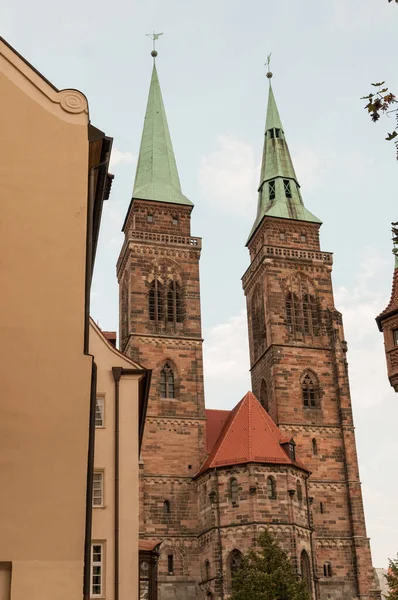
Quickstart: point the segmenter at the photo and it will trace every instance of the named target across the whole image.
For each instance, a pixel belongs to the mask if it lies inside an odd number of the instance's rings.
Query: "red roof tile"
[[[390,300],[388,305],[376,318],[377,323],[379,327],[380,331],[382,331],[381,322],[383,318],[389,316],[389,314],[398,310],[398,268],[395,268],[393,276],[392,290]]]
[[[207,409],[206,412],[206,424],[207,446],[207,453],[210,454],[222,430],[231,411],[227,410]]]
[[[152,551],[161,543],[160,541],[152,540],[146,540],[140,539],[139,542],[139,550],[146,551]]]
[[[253,462],[258,463],[284,464],[288,465],[295,464],[305,470],[304,466],[297,458],[294,464],[280,444],[292,439],[284,436],[252,392],[248,392],[239,403],[228,415],[223,428],[208,457],[200,470],[199,474],[210,468]],[[214,435],[216,428],[220,426],[221,419],[226,417],[222,415],[211,415],[211,426],[210,441]],[[228,411],[206,411],[212,413],[225,413]]]

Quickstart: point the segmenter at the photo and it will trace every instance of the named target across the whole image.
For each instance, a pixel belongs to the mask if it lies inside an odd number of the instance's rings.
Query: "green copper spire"
[[[295,172],[289,150],[285,138],[284,131],[277,107],[271,84],[269,92],[264,145],[262,161],[257,214],[255,222],[249,236],[249,241],[265,216],[320,223],[322,222],[305,208],[300,191],[300,187]],[[272,73],[268,72],[267,77],[272,77]]]
[[[161,92],[156,66],[154,62],[147,106],[133,192],[133,198],[137,198],[176,204],[193,205],[191,201],[182,194],[176,163]],[[156,57],[157,51],[153,51],[152,56]]]
[[[267,111],[266,124],[265,130],[267,131],[273,128],[277,128],[283,131],[283,127],[280,118],[271,84],[269,90],[269,94]]]

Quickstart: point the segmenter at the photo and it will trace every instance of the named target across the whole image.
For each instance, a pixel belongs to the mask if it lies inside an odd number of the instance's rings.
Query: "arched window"
[[[149,303],[149,319],[157,323],[162,321],[164,316],[163,311],[163,289],[161,283],[156,279],[154,279],[150,286],[148,299]]]
[[[181,292],[180,286],[175,280],[169,283],[167,291],[167,321],[175,323],[182,322]]]
[[[304,327],[304,331],[305,335],[311,335],[318,336],[320,333],[320,321],[319,310],[317,300],[315,296],[310,294],[304,294],[303,299],[303,307]]]
[[[163,504],[163,514],[165,515],[169,515],[171,511],[170,508],[170,502],[169,500],[165,500]]]
[[[231,478],[229,482],[229,484],[230,498],[232,503],[237,503],[238,501],[238,483],[236,478]]]
[[[318,448],[317,441],[314,437],[312,440],[312,452],[314,456],[318,455]]]
[[[332,567],[330,562],[326,562],[323,567],[324,578],[325,577],[332,577]]]
[[[174,375],[172,367],[169,363],[165,363],[160,373],[160,396],[163,398],[175,398],[175,390]]]
[[[311,574],[310,563],[309,558],[307,553],[304,549],[301,554],[300,563],[300,567],[302,579],[306,582],[308,590],[311,591]]]
[[[264,409],[268,412],[269,408],[268,400],[267,387],[265,380],[263,379],[261,383],[260,396],[260,402]]]
[[[205,580],[207,581],[211,578],[210,569],[210,563],[207,559],[205,562]]]
[[[302,378],[301,384],[302,392],[303,406],[307,408],[318,408],[320,403],[319,401],[320,397],[319,386],[315,374],[310,372],[306,372]]]
[[[276,483],[274,478],[270,476],[267,479],[267,495],[269,499],[276,499]]]
[[[231,580],[239,569],[241,568],[243,559],[242,555],[240,551],[235,549],[231,553],[229,559],[230,574]]]
[[[295,335],[302,332],[302,316],[301,303],[297,294],[292,292],[288,292],[286,299],[286,312],[287,324],[289,332],[293,335]]]
[[[296,486],[298,502],[301,504],[303,500],[302,488],[301,484],[299,480],[297,480],[297,482]]]

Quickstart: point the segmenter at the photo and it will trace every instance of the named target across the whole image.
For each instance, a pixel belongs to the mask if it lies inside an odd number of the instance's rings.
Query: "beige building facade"
[[[87,98],[77,90],[58,90],[1,38],[0,41],[1,145],[0,168],[1,192],[0,253],[1,257],[0,332],[2,341],[0,417],[0,600],[77,599],[88,595],[91,540],[91,478],[93,461],[95,394],[95,366],[88,347],[90,286],[103,200],[108,196],[111,179],[108,172],[112,140],[90,124]]]
[[[124,600],[138,598],[139,532],[138,514],[139,510],[139,451],[145,419],[151,372],[141,367],[116,349],[112,342],[117,338],[101,331],[92,320],[90,326],[90,352],[94,355],[97,366],[96,414],[93,503],[92,548],[90,598],[105,598],[109,600]]]

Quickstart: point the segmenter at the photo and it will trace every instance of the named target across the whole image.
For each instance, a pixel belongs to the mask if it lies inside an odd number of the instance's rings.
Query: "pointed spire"
[[[272,88],[270,81],[264,143],[258,201],[257,216],[249,237],[248,243],[265,216],[321,223],[319,219],[305,208],[300,192],[300,188],[286,141],[282,124]],[[266,77],[271,78],[273,73],[268,72]]]
[[[265,130],[267,131],[273,128],[277,128],[278,129],[283,130],[283,128],[274,96],[271,83],[270,84],[269,89],[269,93],[267,110],[266,125]]]
[[[182,194],[176,163],[165,111],[155,62],[157,52],[153,50],[154,62],[146,112],[133,191],[133,198],[137,198],[192,206],[192,202]]]

